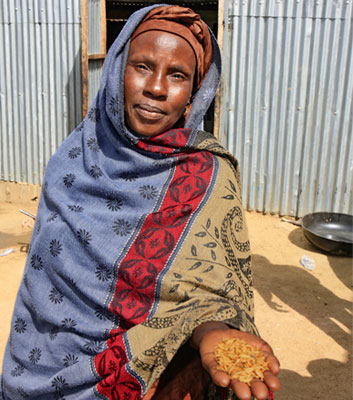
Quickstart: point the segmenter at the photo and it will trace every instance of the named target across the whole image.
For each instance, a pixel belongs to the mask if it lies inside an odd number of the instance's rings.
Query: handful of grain
[[[219,365],[218,369],[225,372],[233,379],[237,379],[242,382],[247,383],[250,387],[250,383],[253,378],[257,378],[263,381],[264,377],[264,373],[268,368],[268,364],[261,352],[254,347],[241,339],[235,338],[230,339],[225,338],[217,344],[214,353],[216,359]]]

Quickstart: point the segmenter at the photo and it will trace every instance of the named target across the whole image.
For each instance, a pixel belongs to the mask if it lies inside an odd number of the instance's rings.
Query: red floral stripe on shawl
[[[203,199],[205,195],[213,174],[213,156],[204,150],[196,153],[178,155],[173,177],[168,187],[163,201],[158,211],[148,215],[137,237],[119,266],[117,282],[113,299],[110,305],[110,311],[119,317],[119,328],[111,331],[106,350],[95,357],[95,366],[98,373],[103,379],[97,386],[98,392],[110,399],[140,399],[142,394],[141,386],[136,379],[127,372],[125,368],[128,358],[122,336],[130,327],[145,321],[155,304],[155,295],[157,280],[166,265],[191,217]],[[164,147],[169,150],[175,145],[175,140],[186,143],[187,136],[182,131],[176,140],[176,134],[167,136],[171,141],[171,146]],[[161,148],[156,139],[156,150],[160,152]],[[144,142],[139,142],[141,149],[145,146]],[[150,150],[152,145],[148,145]]]
[[[142,140],[137,143],[137,146],[142,149],[150,152],[162,154],[170,154],[175,153],[175,149],[182,147],[186,145],[191,133],[191,129],[183,128],[181,129],[174,129],[162,134],[153,137],[149,137],[146,141]]]

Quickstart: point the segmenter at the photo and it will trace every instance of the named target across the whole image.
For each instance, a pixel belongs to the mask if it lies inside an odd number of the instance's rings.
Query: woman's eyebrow
[[[173,65],[172,68],[175,69],[187,72],[189,70],[183,65]]]
[[[156,63],[156,59],[155,57],[144,54],[136,54],[132,56],[131,55],[131,60],[137,62],[135,61],[142,62]]]

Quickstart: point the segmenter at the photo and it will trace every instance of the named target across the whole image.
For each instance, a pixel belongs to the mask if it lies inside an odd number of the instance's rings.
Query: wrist
[[[201,342],[204,336],[209,332],[213,330],[227,330],[231,328],[226,324],[222,322],[214,321],[210,321],[208,322],[203,323],[196,328],[195,329],[192,336],[190,340],[190,345],[194,348],[198,350],[199,350]]]

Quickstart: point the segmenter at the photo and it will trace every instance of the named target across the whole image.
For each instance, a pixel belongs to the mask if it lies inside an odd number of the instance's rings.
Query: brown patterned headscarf
[[[212,46],[210,33],[208,27],[198,14],[191,9],[174,5],[176,6],[164,6],[155,8],[150,11],[135,31],[131,40],[135,39],[139,35],[147,31],[155,30],[168,32],[179,36],[186,40],[192,48],[196,57],[197,67],[195,75],[196,84],[195,89],[199,88],[206,74],[211,63],[212,53]]]

